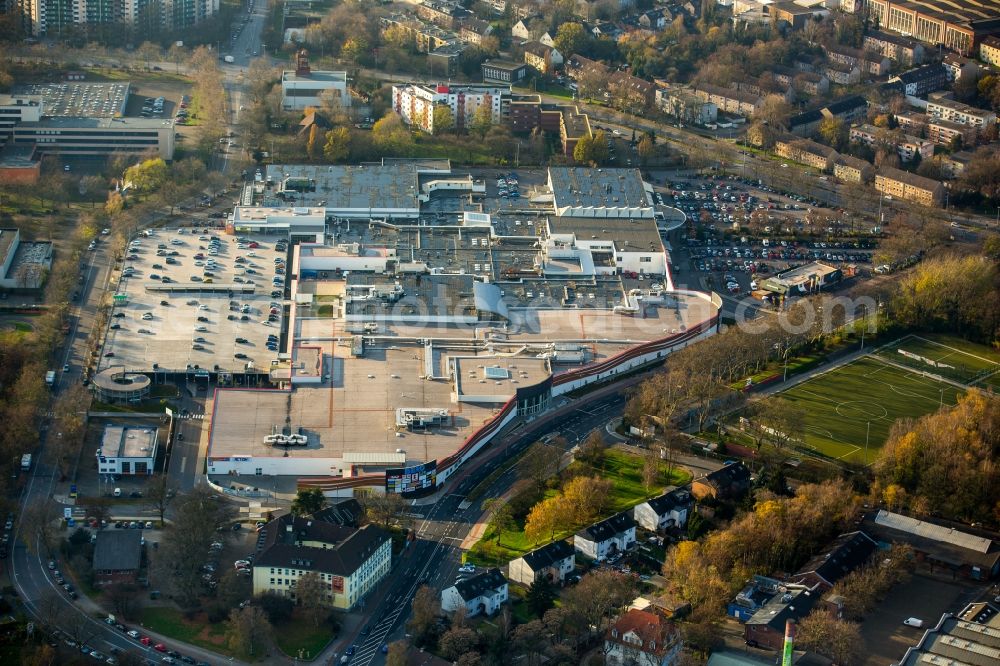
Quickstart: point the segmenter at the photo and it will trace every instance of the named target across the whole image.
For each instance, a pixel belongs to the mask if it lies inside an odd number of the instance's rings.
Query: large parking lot
[[[157,231],[132,240],[118,277],[116,302],[102,356],[102,367],[119,364],[136,371],[150,371],[155,363],[161,371],[180,371],[193,366],[239,371],[250,361],[261,367],[277,356],[284,312],[286,245],[275,237],[232,237],[207,229],[174,229]]]

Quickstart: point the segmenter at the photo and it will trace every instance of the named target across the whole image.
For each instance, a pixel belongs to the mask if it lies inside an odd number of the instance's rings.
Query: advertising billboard
[[[435,486],[437,461],[435,460],[417,466],[402,468],[391,468],[386,470],[386,493],[407,494],[431,489]]]

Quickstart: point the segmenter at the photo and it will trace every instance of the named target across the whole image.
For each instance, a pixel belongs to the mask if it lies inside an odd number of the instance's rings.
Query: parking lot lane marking
[[[180,469],[180,473],[183,474],[185,470],[186,467],[187,457],[185,456],[181,458]]]

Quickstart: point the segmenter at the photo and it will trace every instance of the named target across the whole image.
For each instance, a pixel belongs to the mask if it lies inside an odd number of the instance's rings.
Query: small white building
[[[105,427],[100,447],[96,454],[99,473],[128,476],[148,476],[153,473],[157,450],[157,429],[152,427],[132,427],[121,425],[109,425]]]
[[[339,99],[341,106],[345,108],[351,106],[351,98],[347,88],[347,71],[328,71],[312,70],[309,66],[306,52],[302,49],[297,56],[296,69],[283,71],[281,80],[282,92],[282,108],[287,111],[294,110],[303,110],[309,107],[321,107],[325,97],[330,94]]]
[[[574,546],[577,552],[593,560],[602,561],[617,553],[624,552],[636,544],[636,522],[624,511],[588,527],[576,533],[574,540]]]
[[[557,584],[562,583],[568,574],[572,573],[575,567],[575,550],[566,540],[559,540],[546,545],[510,562],[508,573],[510,580],[526,585],[530,585],[538,580],[547,579],[551,582]]]
[[[638,525],[648,530],[655,531],[670,528],[681,528],[685,526],[689,512],[692,506],[692,497],[689,491],[683,488],[678,488],[662,495],[648,500],[632,508],[632,517]]]
[[[453,612],[463,606],[466,610],[466,617],[472,617],[482,614],[489,616],[494,614],[499,610],[500,606],[508,600],[508,582],[499,569],[493,568],[466,579],[461,580],[441,592],[441,608],[447,612]]]

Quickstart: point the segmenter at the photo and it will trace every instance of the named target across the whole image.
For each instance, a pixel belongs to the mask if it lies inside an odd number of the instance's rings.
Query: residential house
[[[693,89],[694,94],[703,100],[715,104],[718,109],[727,113],[749,117],[758,109],[764,100],[759,96],[709,84],[701,84]]]
[[[562,583],[568,575],[574,571],[575,565],[575,549],[566,540],[558,540],[530,552],[510,562],[508,566],[508,575],[510,580],[527,586],[539,580],[545,579],[557,585]]]
[[[937,158],[944,174],[949,178],[958,178],[964,171],[967,166],[974,156],[974,152],[970,150],[962,150],[953,153],[941,155]]]
[[[863,529],[882,544],[889,545],[896,543],[908,544],[913,550],[916,561],[934,571],[950,575],[955,578],[968,578],[980,581],[992,580],[1000,574],[1000,545],[996,540],[934,523],[883,510],[867,515],[863,523]]]
[[[438,76],[449,77],[457,76],[463,55],[470,46],[464,42],[456,40],[456,41],[440,46],[427,53],[427,59],[429,71]]]
[[[996,67],[1000,67],[1000,37],[994,36],[989,36],[984,38],[980,44],[980,59],[984,62]]]
[[[877,31],[873,31],[865,35],[863,43],[863,48],[889,58],[898,63],[905,66],[913,66],[923,62],[925,51],[923,45],[914,39],[894,34]]]
[[[753,614],[744,624],[744,637],[748,645],[779,650],[783,644],[786,621],[790,619],[797,622],[805,618],[820,601],[820,594],[806,589],[790,589],[785,592],[779,592]]]
[[[911,134],[918,135],[923,135],[928,123],[928,117],[926,113],[921,113],[909,111],[893,114],[900,129]]]
[[[830,80],[822,74],[778,65],[771,67],[771,72],[775,82],[784,87],[797,90],[808,95],[824,95],[829,92]]]
[[[637,23],[641,26],[651,31],[656,32],[663,30],[673,18],[667,8],[658,8],[645,11],[640,14],[637,19]]]
[[[984,128],[998,121],[995,112],[973,107],[941,96],[929,98],[926,110],[927,114],[936,119],[948,121],[977,128]]]
[[[541,73],[547,73],[559,68],[563,63],[563,56],[557,49],[543,44],[537,41],[530,41],[523,44],[524,54],[524,62],[529,65]]]
[[[789,118],[789,131],[799,136],[811,136],[817,131],[821,121],[826,118],[838,118],[848,123],[867,114],[867,99],[858,95],[853,95],[842,98],[823,107],[798,114]]]
[[[823,171],[827,171],[831,168],[837,153],[834,149],[810,140],[794,135],[787,135],[776,140],[774,146],[774,152],[780,157],[798,162]]]
[[[755,575],[727,605],[727,615],[735,618],[741,622],[746,622],[762,607],[776,595],[785,584],[781,581],[776,579],[759,575]]]
[[[957,139],[960,146],[972,147],[978,144],[978,131],[975,127],[950,121],[931,118],[927,124],[927,136],[929,140],[938,145],[953,146]]]
[[[454,29],[458,27],[459,22],[473,15],[470,11],[462,7],[459,3],[448,0],[420,0],[414,8],[417,15],[438,25],[450,29]]]
[[[602,561],[612,555],[626,551],[636,543],[636,523],[627,512],[621,512],[588,527],[576,533],[574,540],[574,546],[577,552],[593,560]]]
[[[789,582],[815,590],[831,590],[840,579],[866,564],[878,549],[878,543],[863,531],[856,531],[839,536],[822,552],[811,559],[789,578]]]
[[[470,18],[462,21],[459,31],[459,37],[464,41],[471,44],[478,45],[482,44],[483,39],[491,35],[493,31],[493,27],[489,22],[476,18]]]
[[[853,85],[859,83],[861,79],[861,69],[856,65],[850,65],[834,62],[828,62],[823,70],[824,75],[832,83],[838,85]]]
[[[839,45],[833,45],[826,48],[826,55],[828,61],[859,68],[863,74],[880,77],[889,73],[891,66],[891,61],[886,57],[876,53]]]
[[[656,106],[664,113],[683,123],[703,125],[714,122],[717,118],[718,108],[714,103],[701,99],[690,87],[673,85],[656,89]]]
[[[133,530],[98,530],[96,534],[93,563],[94,584],[98,586],[117,584],[135,584],[141,564],[142,548],[142,538],[140,532]]]
[[[875,186],[877,190],[885,194],[926,206],[939,206],[944,196],[944,188],[941,182],[912,173],[892,168],[884,167],[875,175]]]
[[[979,76],[979,66],[976,60],[953,53],[947,53],[943,58],[942,63],[949,81],[954,82],[965,80],[978,80]]]
[[[297,582],[303,575],[316,574],[324,586],[323,603],[334,608],[345,610],[355,607],[388,573],[391,565],[391,539],[387,532],[372,524],[359,528],[320,518],[287,514],[269,522],[262,530],[263,540],[259,554],[253,563],[253,592],[255,596],[269,591],[295,600]]]
[[[439,106],[446,106],[451,110],[449,127],[462,128],[470,126],[480,108],[489,107],[491,119],[494,124],[500,124],[506,117],[511,94],[510,86],[503,86],[479,84],[466,84],[450,86],[443,85],[433,86],[415,83],[394,85],[392,89],[392,109],[401,116],[404,123],[410,126],[415,126],[425,132],[434,133],[434,109]]]
[[[528,77],[529,71],[528,65],[524,63],[518,63],[497,59],[493,59],[483,62],[481,66],[483,82],[490,83],[512,85],[516,85]]]
[[[672,622],[657,614],[643,610],[631,609],[616,619],[606,634],[604,643],[605,663],[611,666],[671,666],[679,662],[683,643],[679,632]]]
[[[528,18],[519,20],[511,27],[511,34],[514,40],[521,41],[532,40],[532,33],[529,26],[530,22],[534,19]]]
[[[453,612],[464,606],[467,618],[479,615],[493,616],[508,599],[509,592],[507,580],[498,568],[491,568],[468,578],[457,581],[454,585],[441,591],[441,609],[447,612]]]
[[[632,510],[632,517],[639,526],[651,531],[656,531],[674,528],[683,528],[686,524],[689,513],[693,505],[693,501],[690,491],[684,488],[676,488],[664,494],[636,505]]]
[[[419,19],[409,14],[398,13],[388,16],[384,16],[379,19],[382,33],[391,28],[401,29],[412,39],[415,50],[420,53],[430,53],[441,47],[459,42],[458,36],[454,33],[431,23]]]
[[[947,71],[940,63],[933,63],[909,70],[889,79],[890,83],[898,82],[902,84],[904,93],[908,96],[915,97],[921,97],[940,89],[947,87],[948,83]]]
[[[591,28],[591,32],[594,37],[599,39],[603,38],[616,41],[625,35],[625,30],[620,26],[614,23],[608,22],[598,22]]]
[[[868,124],[853,125],[849,132],[849,141],[869,146],[874,146],[884,138],[895,146],[901,161],[908,162],[912,160],[919,154],[922,160],[933,157],[935,144],[931,141],[907,134],[891,133],[887,130],[881,129]]]
[[[332,125],[326,117],[311,106],[305,114],[299,125],[298,136],[308,136],[314,126],[316,127],[318,132],[325,132],[332,128]]]
[[[834,160],[833,173],[835,177],[844,182],[855,183],[868,183],[872,181],[874,177],[874,169],[873,165],[865,160],[860,159],[847,155],[841,154]]]
[[[554,37],[548,32],[546,32],[540,36],[538,41],[548,46],[555,47]]]
[[[726,465],[720,469],[699,477],[692,482],[691,491],[695,498],[699,500],[710,498],[722,500],[731,499],[737,499],[745,494],[750,488],[751,484],[750,471],[738,461]]]

